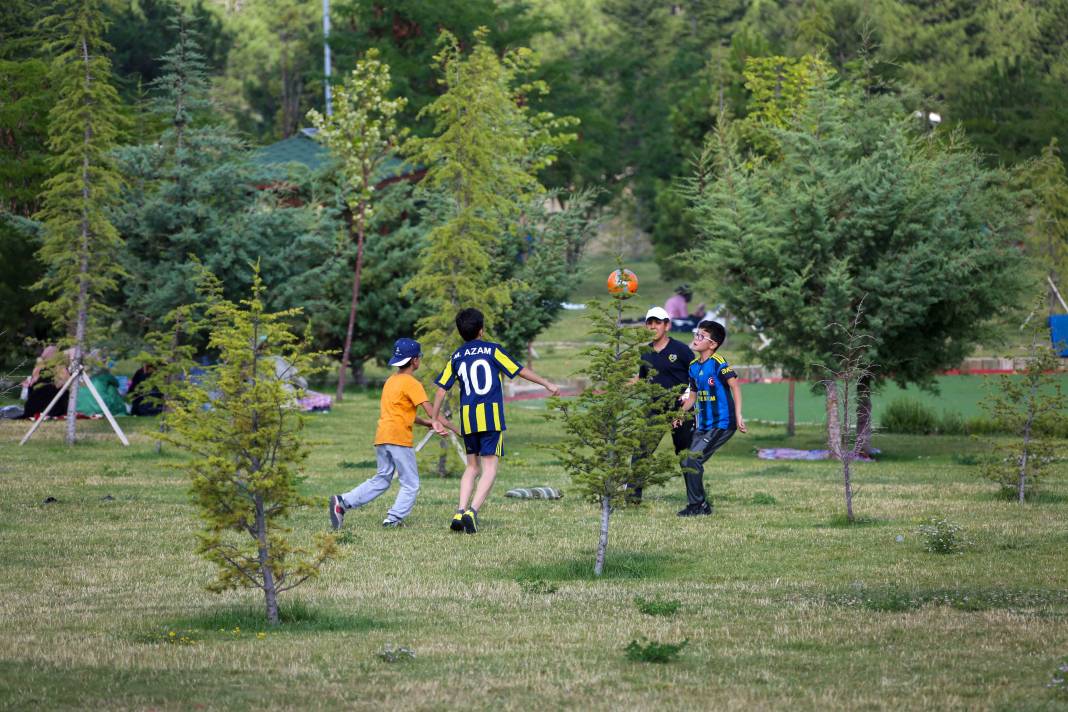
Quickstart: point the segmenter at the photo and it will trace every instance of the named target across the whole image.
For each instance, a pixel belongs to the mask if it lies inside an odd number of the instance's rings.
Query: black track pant
[[[712,455],[734,435],[735,430],[712,429],[705,431],[695,431],[689,449],[691,453],[682,462],[682,467],[686,488],[687,498],[690,505],[700,505],[706,501],[706,495],[703,482],[704,470],[704,464]]]
[[[675,454],[678,455],[688,450],[691,446],[694,429],[694,422],[691,418],[683,421],[678,427],[672,427],[671,434]],[[644,447],[642,453],[634,458],[636,460],[650,455],[656,450],[662,435],[653,442]],[[643,491],[641,487],[630,488],[628,495],[632,501],[641,502]]]

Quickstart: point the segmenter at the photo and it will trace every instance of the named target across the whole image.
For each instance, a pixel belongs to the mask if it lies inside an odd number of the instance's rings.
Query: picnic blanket
[[[759,459],[768,460],[822,460],[835,459],[830,450],[807,450],[787,448],[768,448],[758,450],[757,455]],[[862,453],[856,456],[855,460],[866,461],[874,461],[871,457]]]
[[[505,495],[507,497],[526,499],[559,499],[563,497],[563,493],[557,489],[549,487],[539,486],[540,487],[522,488],[515,488],[507,491]]]

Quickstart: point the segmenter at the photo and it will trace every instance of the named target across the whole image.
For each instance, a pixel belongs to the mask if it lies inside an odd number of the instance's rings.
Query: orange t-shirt
[[[428,400],[424,387],[414,376],[406,373],[395,373],[388,378],[383,387],[380,404],[380,414],[375,437],[375,445],[389,444],[410,447],[414,445],[413,428],[418,406]]]

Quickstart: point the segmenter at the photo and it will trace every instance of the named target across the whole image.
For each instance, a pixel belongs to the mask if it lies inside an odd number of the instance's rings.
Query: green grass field
[[[651,491],[642,508],[614,515],[606,576],[592,579],[597,509],[571,495],[555,451],[560,432],[542,419],[540,403],[511,403],[503,470],[474,537],[447,531],[458,481],[425,475],[418,503],[407,528],[387,532],[379,526],[393,493],[348,516],[341,539],[344,558],[328,566],[320,579],[284,596],[282,628],[268,631],[262,623],[262,598],[249,591],[218,596],[202,590],[212,571],[192,553],[197,522],[176,454],[155,455],[150,421],[126,419],[134,446],[123,449],[100,422],[80,424],[85,440],[70,452],[61,443],[61,423],[48,423],[28,446],[15,445],[26,424],[0,421],[0,708],[217,709],[270,708],[541,709],[919,709],[1068,710],[1068,695],[1046,686],[1068,651],[1068,472],[1061,462],[1037,502],[1022,507],[997,498],[966,462],[986,444],[965,438],[876,436],[884,460],[857,467],[859,525],[843,526],[840,477],[832,463],[769,463],[754,458],[757,446],[818,447],[821,433],[808,427],[791,441],[767,425],[737,437],[710,462],[706,482],[716,507],[715,517],[681,520],[674,514],[684,503],[681,480]],[[295,516],[292,535],[303,542],[326,528],[325,497],[356,485],[371,472],[375,394],[354,393],[330,414],[312,417],[309,432],[316,444],[302,487],[318,503]],[[927,554],[915,529],[933,516],[959,522],[972,544],[960,555]],[[688,644],[673,664],[631,662],[623,651],[632,640]],[[563,488],[563,501],[517,501],[502,497],[507,487],[542,484]],[[640,614],[634,597],[680,602],[672,617]],[[415,660],[388,663],[376,656],[387,645],[412,647]]]

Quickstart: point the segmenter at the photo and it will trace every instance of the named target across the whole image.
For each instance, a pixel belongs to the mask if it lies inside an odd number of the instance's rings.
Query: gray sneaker
[[[330,497],[329,506],[329,518],[331,526],[334,530],[339,530],[343,525],[346,507],[340,495],[335,495]]]

